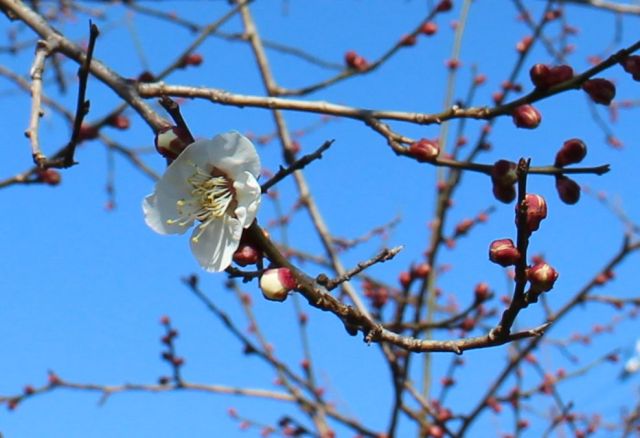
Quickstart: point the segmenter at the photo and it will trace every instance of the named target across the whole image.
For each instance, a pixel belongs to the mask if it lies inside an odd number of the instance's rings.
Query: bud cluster
[[[544,64],[535,64],[530,70],[530,79],[537,89],[541,90],[545,90],[573,78],[574,74],[573,68],[567,65],[551,66]]]

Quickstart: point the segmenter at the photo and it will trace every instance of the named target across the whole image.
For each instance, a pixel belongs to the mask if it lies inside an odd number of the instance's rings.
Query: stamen
[[[176,202],[176,207],[179,217],[167,220],[167,224],[172,225],[177,224],[181,226],[188,226],[195,220],[202,222],[198,227],[198,231],[192,238],[194,242],[197,242],[207,226],[215,219],[223,217],[230,210],[232,210],[235,200],[235,194],[232,181],[215,168],[213,174],[204,172],[201,168],[193,163],[191,163],[195,169],[195,173],[186,180],[193,188],[191,192],[192,197],[188,199],[181,199]]]

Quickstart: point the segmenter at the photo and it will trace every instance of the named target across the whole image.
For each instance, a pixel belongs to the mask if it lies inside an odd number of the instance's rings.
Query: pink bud
[[[365,58],[359,55],[354,51],[349,51],[345,53],[345,62],[348,68],[359,71],[365,71],[368,67],[368,63]]]
[[[404,271],[400,273],[399,277],[399,281],[401,285],[404,289],[408,289],[412,281],[412,277],[410,273],[406,271]]]
[[[405,35],[401,38],[400,43],[400,45],[407,47],[413,46],[417,43],[417,39],[415,35]]]
[[[488,299],[490,295],[490,291],[489,286],[487,283],[481,282],[483,283],[479,283],[475,286],[474,293],[476,301],[484,301]]]
[[[170,126],[162,129],[156,134],[155,143],[156,150],[163,156],[171,160],[175,159],[189,144],[186,133],[179,127],[175,126]]]
[[[521,255],[511,239],[499,239],[493,241],[490,245],[489,258],[491,261],[505,267],[513,265],[520,261]]]
[[[529,49],[533,41],[533,37],[531,36],[526,36],[516,44],[516,49],[519,53],[523,53]]]
[[[118,114],[108,118],[107,123],[108,124],[120,130],[125,130],[129,128],[130,126],[130,121],[128,117],[124,115],[120,114]]]
[[[267,269],[262,275],[260,279],[260,287],[265,298],[274,301],[284,301],[287,297],[289,292],[296,287],[297,283],[291,272],[288,268]]]
[[[540,124],[541,120],[541,115],[539,111],[531,105],[526,104],[515,108],[512,114],[513,121],[517,127],[528,129],[534,129]]]
[[[419,162],[432,162],[437,159],[439,152],[439,147],[437,142],[425,139],[418,140],[420,141],[412,143],[408,149],[408,154],[414,158]]]
[[[553,67],[543,64],[535,64],[530,70],[529,74],[532,82],[538,89],[545,90],[573,78],[574,74],[572,67],[565,65],[561,65]]]
[[[561,200],[565,203],[571,205],[576,204],[580,198],[580,194],[581,190],[579,185],[573,180],[565,176],[560,175],[556,177],[556,189]]]
[[[538,230],[541,221],[547,217],[547,205],[545,199],[541,195],[533,194],[526,194],[525,201],[527,206],[526,219],[526,225],[529,232],[532,232]],[[517,222],[517,215],[516,217],[516,224]]]
[[[437,23],[433,22],[429,21],[429,22],[424,23],[421,28],[421,32],[425,35],[430,36],[436,33],[438,29]]]
[[[183,57],[180,61],[178,67],[180,68],[184,68],[188,66],[198,66],[202,64],[203,60],[203,56],[200,54],[195,53],[191,53]]]
[[[579,139],[576,138],[565,141],[562,147],[558,152],[556,156],[555,163],[555,167],[563,167],[567,165],[574,164],[581,162],[584,158],[586,156],[587,150],[585,143]]]
[[[243,267],[249,265],[255,264],[262,258],[262,254],[259,250],[252,246],[247,244],[241,244],[235,252],[233,256],[234,262]]]
[[[61,181],[61,177],[60,173],[56,170],[51,168],[39,170],[38,169],[37,174],[39,180],[48,185],[54,186],[59,185]]]
[[[557,280],[559,274],[555,269],[546,263],[541,263],[535,265],[527,270],[527,277],[531,285],[531,289],[537,292],[546,292],[552,289],[556,280]]]
[[[431,270],[431,266],[427,263],[420,263],[412,269],[412,273],[413,277],[418,278],[424,278],[428,276],[430,274]]]
[[[588,94],[595,103],[605,105],[609,105],[614,98],[616,93],[615,85],[610,80],[599,78],[587,80],[582,86],[583,90]]]

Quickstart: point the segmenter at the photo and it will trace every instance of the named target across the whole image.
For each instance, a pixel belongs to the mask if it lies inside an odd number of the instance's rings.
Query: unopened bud
[[[620,63],[626,72],[631,74],[634,80],[640,81],[640,56],[634,55],[626,58]]]
[[[55,186],[59,185],[61,181],[61,174],[57,170],[50,168],[39,170],[38,169],[37,174],[39,180],[48,185]]]
[[[493,262],[505,267],[513,265],[520,261],[521,255],[511,239],[499,239],[494,241],[490,244],[489,259]]]
[[[425,278],[430,274],[431,270],[431,266],[427,263],[421,263],[412,268],[412,273],[415,278]]]
[[[493,186],[493,193],[495,198],[500,201],[507,204],[511,203],[516,197],[516,191],[514,185],[506,186],[495,184]]]
[[[184,68],[188,66],[198,66],[202,64],[203,60],[203,56],[200,54],[194,53],[190,53],[182,58],[178,66],[180,68]]]
[[[552,289],[559,275],[557,271],[547,263],[540,263],[535,265],[527,270],[527,277],[531,285],[531,290],[538,292],[546,292]]]
[[[124,115],[120,114],[118,114],[111,117],[107,120],[107,123],[111,126],[115,127],[117,129],[121,130],[125,130],[129,128],[130,126],[130,121],[128,117]]]
[[[526,194],[525,201],[527,206],[526,217],[526,223],[527,229],[530,233],[539,229],[540,222],[547,217],[547,205],[545,199],[541,195],[533,194]],[[517,214],[516,216],[516,224],[517,222]],[[519,209],[516,206],[516,211]]]
[[[573,78],[574,74],[572,67],[566,65],[562,65],[551,67],[545,64],[535,64],[530,70],[530,77],[532,82],[538,89],[545,90]]]
[[[410,35],[405,35],[401,38],[400,43],[400,45],[407,47],[413,46],[417,43],[417,39],[415,35],[408,34]]]
[[[588,94],[595,103],[605,105],[609,105],[616,95],[616,89],[614,84],[608,80],[600,78],[592,79],[585,82],[582,86],[583,90]]]
[[[490,296],[490,291],[489,286],[487,283],[481,282],[483,283],[479,283],[475,286],[474,293],[476,301],[483,301],[487,300]]]
[[[90,140],[94,139],[98,137],[99,133],[98,129],[94,126],[89,124],[82,124],[79,130],[78,137],[78,143],[86,140]]]
[[[274,301],[284,301],[287,297],[289,292],[296,287],[297,284],[295,279],[291,272],[288,268],[267,269],[260,278],[260,287],[265,298]]]
[[[251,245],[245,244],[241,244],[238,248],[234,253],[233,257],[233,261],[239,265],[244,267],[245,266],[255,264],[262,258],[262,253],[257,249]]]
[[[431,21],[424,23],[421,28],[421,32],[425,35],[430,36],[436,33],[438,29],[438,27],[436,23]]]
[[[533,37],[531,36],[524,36],[516,45],[516,49],[519,53],[523,53],[527,51],[530,48],[533,41]]]
[[[361,56],[354,51],[349,51],[345,53],[345,62],[348,68],[359,71],[365,71],[368,67],[368,63],[365,58]]]
[[[513,121],[516,126],[520,128],[533,129],[537,127],[540,123],[542,118],[540,112],[535,108],[532,105],[526,104],[515,108],[512,114]]]
[[[439,4],[437,5],[436,10],[438,12],[445,12],[451,10],[453,5],[451,0],[441,0]]]
[[[587,153],[587,148],[584,142],[579,139],[575,138],[566,141],[556,155],[555,162],[555,167],[563,167],[567,165],[579,163],[583,160]]]
[[[155,140],[155,146],[157,151],[163,156],[171,160],[175,159],[189,144],[189,140],[184,130],[176,126],[162,128],[157,134]]]
[[[579,185],[573,180],[565,176],[561,175],[556,177],[556,189],[561,200],[565,203],[571,205],[575,204],[579,201],[580,197],[581,190]]]
[[[506,160],[499,160],[494,163],[491,173],[492,181],[496,184],[506,186],[510,186],[514,184],[517,180],[517,164],[514,162]]]
[[[542,120],[542,116],[539,111],[530,105],[521,105],[512,111],[514,112],[511,115],[513,119],[513,123],[519,128],[532,129],[536,128]]]
[[[418,141],[411,144],[408,150],[408,154],[414,158],[419,162],[432,162],[438,158],[439,152],[439,147],[437,142],[430,140],[422,139]]]

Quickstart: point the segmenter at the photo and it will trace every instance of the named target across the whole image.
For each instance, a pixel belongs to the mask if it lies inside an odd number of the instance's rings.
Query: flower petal
[[[192,224],[188,224],[183,226],[178,224],[170,224],[166,222],[170,219],[175,219],[177,216],[177,211],[174,203],[172,207],[168,208],[166,204],[160,206],[156,195],[155,193],[144,198],[142,207],[146,224],[157,233],[162,234],[183,234]]]
[[[254,220],[261,200],[261,188],[256,179],[250,172],[245,172],[238,176],[234,183],[234,187],[236,194],[236,200],[238,205],[234,212],[240,222],[242,227],[245,228],[249,227]]]
[[[231,179],[235,180],[238,176],[245,172],[249,172],[256,178],[259,176],[261,167],[260,160],[252,142],[242,135],[234,131],[219,135],[210,140],[199,140],[188,146],[176,160],[181,160],[190,161],[204,167],[206,165],[218,168],[226,173]]]
[[[227,268],[231,263],[234,253],[238,247],[242,231],[242,227],[237,219],[225,215],[221,220],[214,220],[206,224],[204,223],[195,228],[190,242],[192,251],[198,262],[204,269],[210,272],[220,272]],[[195,242],[193,237],[199,233],[202,226],[206,227]]]

